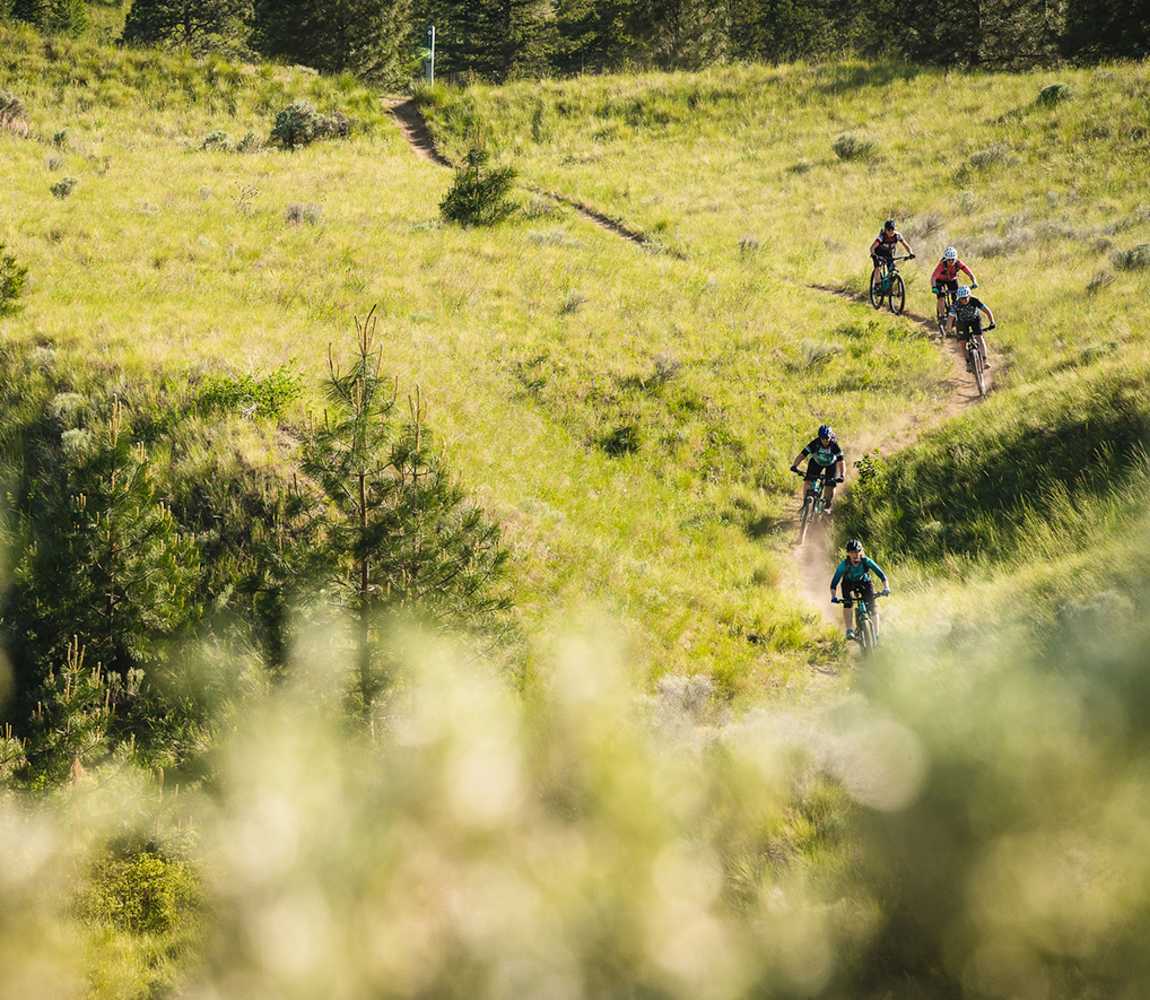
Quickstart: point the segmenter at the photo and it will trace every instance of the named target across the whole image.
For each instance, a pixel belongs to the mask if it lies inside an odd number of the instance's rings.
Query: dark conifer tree
[[[170,44],[195,48],[206,47],[223,41],[246,42],[252,14],[251,0],[133,0],[124,28],[123,40],[131,44]]]
[[[87,24],[87,11],[84,0],[13,0],[11,14],[15,19],[25,21],[47,33],[76,35],[83,31]]]
[[[1124,57],[1143,58],[1150,56],[1150,0],[1069,0],[1062,46],[1064,53],[1074,58],[1091,59]]]

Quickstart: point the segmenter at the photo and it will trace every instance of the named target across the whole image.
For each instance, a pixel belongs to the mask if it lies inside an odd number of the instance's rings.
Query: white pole
[[[434,85],[435,77],[435,54],[436,32],[434,24],[429,27],[430,45],[430,62],[429,66],[430,76],[430,83]]]

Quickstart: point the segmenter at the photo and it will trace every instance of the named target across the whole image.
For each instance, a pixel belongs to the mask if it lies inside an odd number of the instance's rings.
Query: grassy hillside
[[[216,640],[178,649],[172,661],[205,688],[232,686],[209,730],[193,732],[194,775],[169,760],[113,755],[34,801],[0,790],[3,996],[557,996],[1083,997],[1144,994],[1147,910],[1144,628],[1140,626],[1150,369],[1145,340],[1148,236],[1145,65],[1062,73],[1072,96],[1050,107],[1034,103],[1047,74],[950,76],[882,65],[796,66],[430,91],[421,101],[446,151],[457,157],[478,130],[522,173],[521,212],[498,230],[457,230],[437,218],[451,174],[412,153],[378,96],[350,79],[59,41],[0,28],[0,85],[27,106],[28,129],[1,131],[0,241],[30,273],[17,309],[0,316],[0,439],[13,466],[35,459],[36,433],[63,441],[64,415],[116,396],[139,415],[131,431],[157,452],[166,504],[223,482],[234,465],[281,484],[298,471],[299,439],[319,409],[328,356],[350,357],[352,317],[380,303],[385,369],[430,402],[430,423],[467,489],[504,528],[526,697],[469,650],[405,636],[398,644],[394,714],[371,736],[348,724],[340,685],[349,667],[324,629],[302,637],[286,676],[265,677],[256,654]],[[789,545],[796,482],[786,466],[820,420],[835,423],[850,454],[896,448],[838,505],[838,530],[859,533],[897,576],[887,654],[858,671],[801,586]],[[977,406],[957,406],[952,359],[922,328],[809,286],[862,287],[868,241],[885,215],[897,214],[922,257],[908,266],[913,309],[925,313],[928,254],[956,240],[1001,319],[993,396]],[[303,388],[270,417],[235,406],[218,426],[180,409],[206,385],[287,372]],[[264,144],[276,112],[300,97],[356,119],[351,137],[287,153]],[[104,710],[98,670],[53,678],[54,706],[87,725]],[[588,202],[646,231],[663,247],[640,248],[525,185]],[[839,161],[830,144],[848,128],[877,143],[876,159]],[[20,747],[0,729],[0,787],[11,776]],[[940,127],[939,92],[967,125]],[[212,531],[187,541],[210,563]],[[180,417],[175,445],[158,431]],[[809,589],[826,588],[816,557]]]
[[[717,267],[744,258],[750,245],[764,274],[815,301],[810,283],[866,291],[867,247],[886,216],[894,215],[920,258],[903,265],[911,310],[932,315],[929,273],[945,245],[954,243],[981,281],[978,294],[993,307],[1001,325],[990,338],[996,389],[991,401],[899,455],[881,482],[853,496],[840,519],[840,534],[861,533],[879,554],[894,561],[927,560],[925,587],[953,573],[964,590],[972,586],[964,559],[1018,578],[1036,525],[1065,585],[1028,591],[1041,598],[1043,622],[1072,584],[1086,526],[1097,545],[1101,531],[1114,543],[1093,578],[1132,557],[1130,524],[1141,514],[1134,498],[1147,426],[1147,322],[1150,318],[1150,206],[1146,202],[1149,69],[1144,63],[1024,74],[950,73],[898,66],[844,65],[725,68],[702,74],[623,77],[424,93],[422,103],[446,150],[458,152],[475,134],[484,135],[534,183],[561,191],[657,236],[695,262]],[[845,133],[871,146],[861,157],[841,159],[833,145]],[[1108,517],[1095,510],[1067,518],[1114,489],[1123,492]],[[1002,608],[999,590],[991,588],[985,602]],[[1033,606],[1006,602],[1025,620]],[[871,313],[860,305],[850,311],[861,320]]]
[[[785,466],[819,420],[830,419],[852,440],[880,433],[883,414],[926,417],[949,368],[924,337],[904,325],[807,292],[772,273],[769,253],[683,261],[639,251],[547,200],[527,198],[520,219],[493,234],[441,227],[435,210],[450,175],[413,157],[377,99],[348,80],[56,42],[22,34],[4,47],[0,85],[19,93],[28,107],[34,138],[0,137],[14,170],[5,191],[3,240],[32,273],[21,312],[2,321],[9,342],[49,343],[70,357],[136,378],[168,370],[228,369],[266,373],[286,363],[312,376],[325,369],[327,344],[348,344],[351,315],[379,302],[385,314],[386,364],[408,391],[418,382],[431,403],[431,421],[469,487],[502,522],[513,549],[516,604],[529,632],[591,601],[622,621],[650,671],[713,672],[728,692],[805,683],[807,661],[825,656],[816,617],[777,587],[784,565],[780,555],[793,484]],[[296,152],[230,153],[200,149],[209,133],[266,136],[275,112],[297,96],[347,112],[361,124],[353,139]],[[64,175],[78,181],[72,196],[58,201],[48,189]],[[287,221],[292,206],[314,207],[314,224]]]

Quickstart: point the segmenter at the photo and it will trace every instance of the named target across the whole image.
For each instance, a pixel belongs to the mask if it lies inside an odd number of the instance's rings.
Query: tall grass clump
[[[489,167],[490,155],[484,148],[474,146],[468,150],[464,162],[456,171],[452,185],[440,203],[440,212],[444,220],[466,227],[493,226],[506,219],[515,211],[516,205],[510,197],[516,174],[512,166]]]

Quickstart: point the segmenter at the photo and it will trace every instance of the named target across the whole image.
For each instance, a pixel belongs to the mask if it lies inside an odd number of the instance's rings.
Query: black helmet
[[[846,543],[846,551],[848,554],[853,553],[863,553],[863,546],[860,540],[856,539],[852,539]]]
[[[833,440],[835,436],[833,430],[829,425],[821,424],[818,429],[818,433],[817,435],[820,439],[825,438]]]
[[[892,230],[895,229],[895,220],[892,218],[888,218],[884,223],[884,229]]]

